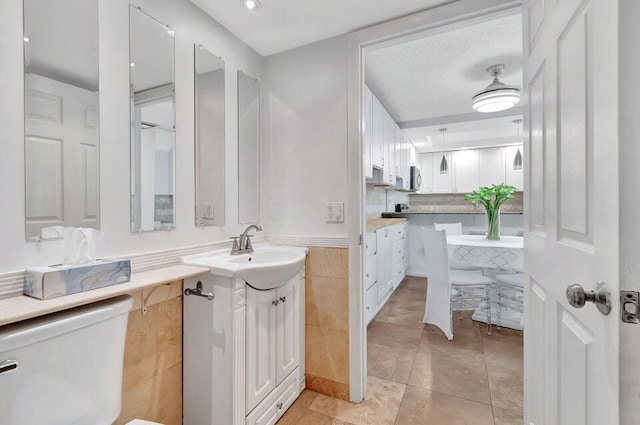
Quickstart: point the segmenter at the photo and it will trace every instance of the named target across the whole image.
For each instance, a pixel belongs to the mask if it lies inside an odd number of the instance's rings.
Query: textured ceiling
[[[367,84],[395,120],[400,123],[410,121],[474,113],[471,104],[472,96],[492,82],[485,69],[492,65],[502,63],[506,65],[506,73],[500,78],[504,83],[522,86],[522,80],[522,15],[515,14],[487,22],[467,26],[367,52],[365,58]]]
[[[382,22],[424,10],[451,1],[449,0],[274,0],[260,0],[262,6],[254,11],[249,11],[241,5],[240,0],[190,0],[260,54],[266,56]]]

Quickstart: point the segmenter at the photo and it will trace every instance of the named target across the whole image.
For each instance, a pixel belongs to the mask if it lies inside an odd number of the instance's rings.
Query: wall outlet
[[[331,223],[337,223],[344,222],[344,202],[330,202],[326,204],[326,222]]]
[[[203,207],[202,218],[205,220],[214,220],[214,207],[213,203],[203,203]]]

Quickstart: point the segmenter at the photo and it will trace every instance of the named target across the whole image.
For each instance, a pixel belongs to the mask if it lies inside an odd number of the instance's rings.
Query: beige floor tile
[[[488,338],[483,338],[483,346],[486,362],[489,365],[494,365],[513,370],[517,372],[523,373],[523,366],[524,362],[523,353],[523,348],[522,344],[496,342],[498,341]]]
[[[511,411],[494,406],[493,408],[494,420],[495,425],[522,425],[524,422],[523,416],[521,412],[517,412]]]
[[[378,314],[375,319],[377,321],[422,329],[424,328],[425,324],[423,323],[424,311],[418,311],[406,310],[399,307],[395,307],[391,305],[385,305]]]
[[[387,303],[390,307],[419,312],[424,314],[426,301],[426,294],[417,290],[405,289],[399,288],[390,298]]]
[[[483,332],[483,338],[493,340],[497,342],[507,343],[511,343],[519,345],[523,345],[523,332],[521,331],[505,328],[497,329],[494,325],[492,335],[490,336]]]
[[[395,420],[402,398],[405,389],[405,385],[392,382],[374,377],[368,377],[367,394],[365,400],[359,404],[355,404],[321,395],[318,396],[311,405],[310,409],[316,412],[356,425],[390,425],[394,424]]]
[[[442,331],[429,329],[424,331],[422,337],[418,350],[421,352],[441,354],[455,357],[462,356],[475,356],[480,362],[484,359],[482,338],[478,332],[470,332],[454,334],[454,339],[449,341]]]
[[[487,369],[491,393],[492,405],[514,411],[519,412],[523,412],[523,376],[521,372],[517,372],[510,369],[500,367],[488,364]]]
[[[416,353],[414,350],[406,350],[374,344],[368,344],[368,358],[367,362],[369,375],[399,383],[406,384],[408,380]]]
[[[427,289],[427,279],[418,277],[406,276],[400,288],[404,288],[416,290],[426,293]]]
[[[299,423],[298,421],[307,413],[310,406],[317,397],[319,393],[309,390],[304,390],[293,404],[282,417],[278,422],[279,425],[295,425]]]
[[[283,422],[284,417],[276,424],[281,425],[286,423],[298,425],[354,425],[336,418],[331,417],[315,411],[308,409],[294,422]]]
[[[425,425],[429,424],[440,425],[494,425],[491,406],[423,389],[407,386],[395,424],[400,425]]]
[[[446,354],[418,352],[414,361],[408,384],[419,388],[426,389],[483,403],[490,404],[491,400],[486,368],[484,360],[473,353],[466,355],[462,354],[451,356]]]
[[[367,335],[368,343],[382,345],[409,350],[417,350],[422,334],[422,330],[417,328],[412,328],[404,326],[393,324],[375,321],[368,329]]]

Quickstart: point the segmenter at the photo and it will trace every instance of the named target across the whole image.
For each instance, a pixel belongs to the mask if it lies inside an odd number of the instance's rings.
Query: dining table
[[[523,264],[523,258],[524,238],[520,236],[503,236],[498,240],[489,240],[483,235],[466,235],[447,235],[447,242],[450,259],[453,262],[462,263],[482,267],[485,274],[495,280],[497,274],[522,272]],[[490,291],[493,324],[519,330],[523,330],[524,322],[523,312],[498,307],[498,297],[495,283]],[[487,316],[481,309],[477,309],[472,318],[477,321],[487,323]],[[523,292],[517,291],[511,296],[523,296]]]

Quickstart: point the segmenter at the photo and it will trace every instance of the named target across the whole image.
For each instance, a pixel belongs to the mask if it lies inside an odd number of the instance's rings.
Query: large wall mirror
[[[195,84],[195,185],[196,191],[195,222],[196,226],[220,226],[224,225],[225,199],[225,83],[225,64],[223,60],[206,50],[200,45],[196,45],[194,54]]]
[[[259,81],[239,71],[238,73],[238,154],[239,212],[239,224],[254,223],[260,222],[260,108]]]
[[[131,231],[135,232],[173,229],[175,221],[175,107],[174,84],[174,32],[137,8],[130,6],[130,82],[131,104]]]
[[[98,0],[24,0],[24,72],[25,94],[25,212],[26,239],[33,240],[61,237],[63,226],[99,228],[100,222],[99,185],[99,143]]]

